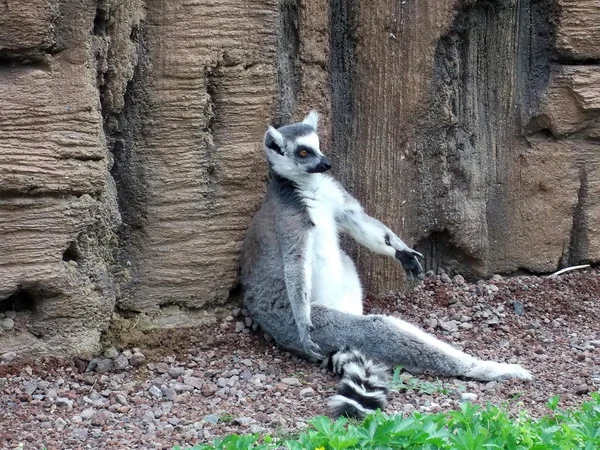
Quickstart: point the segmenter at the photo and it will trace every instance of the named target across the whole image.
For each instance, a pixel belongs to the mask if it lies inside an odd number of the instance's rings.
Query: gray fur
[[[265,149],[271,170],[271,179],[263,202],[252,222],[243,245],[241,260],[241,275],[244,303],[254,320],[284,348],[315,360],[348,346],[361,352],[368,357],[394,365],[401,365],[415,372],[426,370],[449,376],[464,376],[482,380],[495,380],[507,378],[531,379],[531,374],[520,366],[479,360],[455,349],[407,323],[387,316],[352,314],[313,302],[314,297],[305,275],[308,260],[306,244],[317,228],[307,208],[316,200],[306,196],[308,191],[298,188],[318,176],[321,181],[327,175],[310,173],[310,167],[294,157],[296,143],[312,125],[301,123],[286,126],[276,130],[271,127],[265,136]],[[360,204],[336,182],[326,177],[326,183],[316,189],[339,189],[342,204],[334,213],[337,231],[347,233],[359,242],[374,251],[396,258],[410,275],[422,278],[423,270],[417,258],[420,254],[409,247],[385,225],[366,214]],[[269,145],[276,141],[283,152],[278,152]],[[337,244],[337,250],[344,260],[348,259]],[[316,148],[314,157],[325,158]],[[343,286],[339,286],[338,293],[342,296]],[[313,116],[308,122],[316,124]]]

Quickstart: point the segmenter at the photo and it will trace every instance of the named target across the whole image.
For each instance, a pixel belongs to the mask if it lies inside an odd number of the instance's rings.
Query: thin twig
[[[591,266],[588,264],[584,265],[581,265],[568,267],[560,270],[548,276],[549,278],[553,278],[566,272],[587,268]]]

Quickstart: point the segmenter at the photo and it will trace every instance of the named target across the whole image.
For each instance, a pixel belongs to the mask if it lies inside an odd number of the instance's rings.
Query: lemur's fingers
[[[311,359],[315,361],[322,361],[325,357],[321,352],[320,348],[317,344],[313,342],[309,335],[302,340],[303,349],[309,357]]]
[[[395,256],[397,260],[401,263],[404,269],[410,277],[413,277],[417,279],[424,279],[424,271],[421,264],[417,258],[417,256],[423,257],[420,253],[408,248],[401,251],[396,251]]]

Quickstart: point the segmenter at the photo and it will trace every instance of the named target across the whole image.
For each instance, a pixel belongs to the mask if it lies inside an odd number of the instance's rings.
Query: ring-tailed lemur
[[[479,360],[460,351],[404,321],[384,315],[363,315],[362,288],[354,263],[340,247],[338,235],[342,231],[373,251],[397,259],[410,276],[423,279],[423,270],[417,258],[422,256],[408,246],[386,226],[365,213],[360,204],[333,178],[325,173],[331,168],[330,162],[320,149],[317,131],[318,114],[312,110],[300,123],[289,124],[277,129],[269,127],[264,139],[270,179],[262,206],[255,216],[245,238],[241,260],[241,279],[244,303],[253,318],[280,346],[318,361],[324,361],[336,373],[342,375],[339,391],[330,401],[334,415],[364,416],[367,412],[384,406],[387,392],[387,378],[385,369],[366,358],[370,358],[392,365],[400,365],[413,372],[428,370],[447,376],[463,376],[480,380],[496,380],[508,378],[532,379],[531,374],[519,365]]]

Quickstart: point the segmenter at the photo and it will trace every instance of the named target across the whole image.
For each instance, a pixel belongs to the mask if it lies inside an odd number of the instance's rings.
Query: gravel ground
[[[26,449],[128,449],[170,449],[174,445],[188,446],[227,433],[266,432],[279,435],[301,431],[312,416],[326,413],[325,401],[334,391],[336,378],[315,366],[276,348],[259,333],[251,330],[251,321],[235,310],[219,326],[194,330],[181,330],[165,334],[160,346],[136,349],[107,349],[105,355],[92,361],[55,359],[25,360],[14,354],[3,354],[0,361],[0,448],[12,449],[23,443]],[[563,275],[554,279],[533,276],[509,278],[496,277],[476,283],[466,283],[461,276],[432,275],[408,294],[367,300],[367,311],[396,314],[479,357],[522,364],[537,376],[534,382],[513,381],[482,383],[421,375],[415,380],[403,375],[404,383],[422,388],[392,393],[387,412],[433,412],[457,408],[462,398],[478,403],[506,403],[514,411],[525,409],[534,415],[545,414],[545,401],[552,395],[560,394],[562,407],[577,406],[600,387],[600,270],[589,270]]]

